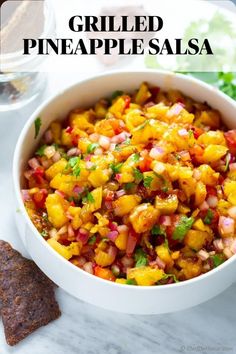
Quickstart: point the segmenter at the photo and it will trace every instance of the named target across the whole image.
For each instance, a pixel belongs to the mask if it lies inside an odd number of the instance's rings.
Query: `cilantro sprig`
[[[187,233],[191,228],[194,222],[194,218],[192,217],[188,217],[184,215],[184,216],[181,217],[173,233],[173,239],[176,240],[182,241]]]
[[[214,215],[211,209],[209,209],[208,208],[207,213],[204,219],[204,223],[208,225],[210,225],[212,221]]]
[[[34,122],[35,132],[34,139],[36,139],[39,133],[42,123],[41,118],[39,117],[37,118],[36,118]]]
[[[138,248],[135,253],[134,255],[135,263],[136,261],[135,266],[135,267],[139,267],[146,266],[148,262],[147,260],[147,256],[143,250],[142,248]]]

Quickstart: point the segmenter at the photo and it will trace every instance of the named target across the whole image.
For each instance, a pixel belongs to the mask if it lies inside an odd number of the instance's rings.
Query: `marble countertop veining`
[[[57,296],[62,312],[61,318],[45,327],[41,328],[13,348],[9,347],[5,341],[2,323],[0,323],[0,354],[75,354],[79,353],[86,354],[152,354],[156,353],[165,354],[179,353],[224,354],[236,354],[236,332],[235,328],[236,322],[236,283],[213,299],[196,307],[180,312],[162,315],[148,316],[126,315],[107,311],[75,299],[60,289],[57,290]],[[6,239],[17,249],[27,255],[17,233],[13,215],[16,209],[11,174],[13,154],[16,140],[24,123],[42,98],[23,109],[7,113],[0,113],[1,124],[0,129],[0,212],[2,223],[0,231],[0,239]],[[45,98],[50,93],[57,91],[60,87],[76,79],[76,75],[70,76],[63,74],[60,78],[55,74],[50,74],[48,88],[44,94]]]

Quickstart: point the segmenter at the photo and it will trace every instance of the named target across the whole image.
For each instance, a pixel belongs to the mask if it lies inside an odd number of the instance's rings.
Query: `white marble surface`
[[[58,288],[57,297],[63,314],[60,319],[39,330],[13,348],[7,346],[5,342],[2,324],[0,322],[0,354],[73,354],[77,353],[88,354],[149,354],[158,353],[162,354],[183,353],[210,353],[215,354],[236,353],[236,333],[235,329],[236,321],[236,283],[222,294],[204,304],[188,310],[172,314],[155,316],[135,316],[119,314],[103,310],[75,299]],[[14,200],[11,174],[13,153],[16,141],[22,127],[32,111],[42,99],[42,97],[26,108],[8,113],[0,113],[0,210],[1,220],[0,239],[5,239],[11,242],[14,247],[26,254],[15,227],[13,215],[16,209]],[[61,87],[81,78],[81,74],[66,75],[50,74],[48,88],[44,93],[44,97],[56,91]]]

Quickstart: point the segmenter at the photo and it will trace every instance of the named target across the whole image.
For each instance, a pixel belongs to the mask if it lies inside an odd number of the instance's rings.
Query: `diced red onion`
[[[229,168],[231,172],[232,172],[236,171],[236,163],[231,163],[230,165],[229,163]]]
[[[128,137],[130,137],[131,134],[126,132],[123,132],[119,134],[112,137],[111,140],[112,143],[121,143],[125,141]]]
[[[115,179],[119,181],[120,177],[121,179],[121,174],[116,174],[115,177]]]
[[[28,161],[28,165],[34,170],[39,167],[40,167],[40,163],[39,162],[37,159],[38,158],[33,158]]]
[[[228,208],[228,213],[231,218],[236,219],[236,206],[231,207],[229,210]]]
[[[204,250],[200,250],[198,253],[199,258],[204,261],[208,259],[209,257],[209,253],[208,252]]]
[[[235,222],[234,219],[230,218],[231,217],[220,216],[219,221],[219,228],[222,235],[233,235],[234,233]]]
[[[185,129],[181,129],[178,131],[178,135],[182,137],[187,136],[188,136],[188,131]]]
[[[65,225],[61,227],[58,232],[58,235],[62,235],[66,233],[67,233],[67,225],[66,227]]]
[[[107,235],[107,236],[110,240],[114,242],[118,236],[118,231],[110,231]]]
[[[80,266],[78,267],[83,267],[83,266],[86,262],[86,258],[82,256],[80,256],[75,260],[77,260],[76,265]]]
[[[119,233],[124,233],[128,232],[128,226],[124,225],[121,225],[117,226],[117,229]]]
[[[74,230],[73,229],[71,224],[69,224],[68,229],[68,235],[69,237],[73,237],[75,234]]]
[[[109,150],[112,151],[114,151],[116,147],[116,144],[115,143],[111,143],[110,146]]]
[[[102,155],[103,153],[103,152],[102,148],[96,148],[94,151],[94,155]]]
[[[209,206],[209,207],[214,208],[217,206],[218,202],[218,198],[216,196],[212,195],[208,197],[206,201]]]
[[[50,238],[55,238],[56,240],[58,232],[56,232],[58,231],[54,228],[50,230],[49,233]]]
[[[67,153],[67,156],[71,157],[80,155],[80,150],[78,148],[74,147],[70,149],[69,149]]]
[[[224,247],[222,239],[217,239],[213,241],[213,244],[217,251],[223,251]]]
[[[59,151],[56,151],[52,158],[52,159],[54,163],[60,160],[61,159],[61,155]]]
[[[169,110],[167,114],[168,116],[169,117],[180,115],[179,114],[183,109],[183,105],[181,103],[178,103],[174,104]]]
[[[109,210],[111,210],[113,207],[112,201],[105,201],[105,207]]]
[[[154,172],[158,174],[162,174],[165,170],[165,166],[164,163],[157,161],[156,163],[155,161],[154,169],[153,167]]]
[[[93,266],[92,262],[86,262],[83,266],[83,270],[84,270],[89,273],[91,274],[95,273],[93,271]]]
[[[97,142],[99,139],[100,135],[96,133],[92,133],[94,134],[89,135],[89,139],[93,142]]]
[[[166,226],[171,226],[171,220],[170,216],[161,215],[159,220],[160,224]]]
[[[44,135],[44,139],[46,144],[48,144],[52,143],[53,139],[52,131],[50,129],[46,131]]]
[[[49,159],[53,157],[56,151],[54,146],[47,146],[44,150],[44,155]]]
[[[111,231],[117,231],[117,224],[115,222],[111,222],[110,220],[109,225],[109,227]]]
[[[228,259],[232,257],[233,255],[232,250],[231,252],[230,248],[226,247],[223,251],[224,254]]]
[[[90,170],[94,165],[94,163],[90,161],[88,161],[85,163],[86,169]]]
[[[207,202],[205,200],[199,207],[199,209],[202,211],[210,209],[209,208],[209,206]]]
[[[110,146],[110,138],[109,138],[105,136],[101,135],[98,142],[101,147],[106,150],[108,150]]]
[[[118,198],[126,194],[126,191],[123,189],[122,189],[118,191],[117,190],[116,195]]]
[[[21,192],[22,198],[24,202],[29,201],[31,201],[31,197],[29,193],[29,190],[26,190],[22,189]]]
[[[134,265],[134,261],[132,257],[129,257],[125,255],[125,257],[124,255],[121,259],[121,262],[124,267],[132,267]]]
[[[132,233],[134,232],[129,232],[127,242],[126,249],[126,253],[127,255],[131,255],[133,252],[136,246],[137,242],[137,237]]]
[[[162,261],[160,257],[157,256],[156,261],[156,265],[157,263],[158,268],[163,269],[164,269],[166,265],[164,261]]]
[[[88,240],[89,236],[89,232],[86,230],[82,228],[81,227],[78,231],[76,238],[77,241],[81,241],[83,243],[81,244],[86,244]]]
[[[120,272],[120,267],[117,265],[115,264],[111,266],[112,273],[116,276],[119,276]]]
[[[73,220],[73,216],[67,211],[65,214],[66,216],[69,220]]]
[[[190,155],[188,151],[183,151],[179,153],[180,156],[182,161],[189,161],[191,159]]]
[[[65,193],[59,190],[55,190],[55,194],[59,195],[60,196],[64,199],[66,195],[65,194]]]
[[[47,158],[46,160],[42,160],[42,162],[41,162],[43,167],[46,169],[50,167],[52,165],[53,161],[50,159],[48,160]]]
[[[87,162],[90,161],[92,156],[93,155],[89,154],[83,159]]]
[[[29,180],[32,175],[34,171],[32,170],[28,170],[24,172],[24,177]]]
[[[151,149],[149,155],[151,158],[156,159],[158,160],[159,158],[163,157],[165,153],[164,154],[164,150],[160,147],[155,147]]]
[[[224,246],[229,247],[230,247],[233,241],[233,238],[231,237],[226,237],[228,238],[224,238],[223,241],[222,239]]]
[[[83,187],[76,185],[75,186],[73,189],[73,192],[77,194],[79,194],[83,192],[84,191],[84,187]]]

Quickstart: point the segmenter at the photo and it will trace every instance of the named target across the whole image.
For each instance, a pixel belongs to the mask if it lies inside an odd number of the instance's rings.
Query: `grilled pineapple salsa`
[[[196,102],[177,91],[162,92],[158,87],[149,87],[146,83],[142,83],[139,89],[132,95],[118,91],[113,94],[111,98],[98,101],[92,108],[75,110],[68,115],[64,122],[54,121],[44,135],[40,146],[28,163],[29,167],[25,172],[26,186],[22,193],[26,209],[32,221],[47,243],[64,258],[76,266],[101,278],[121,284],[148,286],[168,284],[193,278],[209,271],[218,266],[236,253],[236,236],[235,232],[236,216],[236,130],[226,131],[221,122],[220,113],[205,104]],[[36,127],[40,128],[40,117]]]

